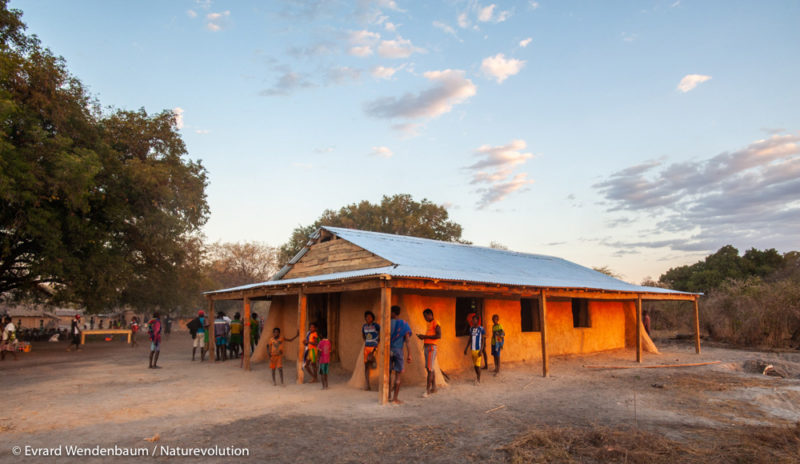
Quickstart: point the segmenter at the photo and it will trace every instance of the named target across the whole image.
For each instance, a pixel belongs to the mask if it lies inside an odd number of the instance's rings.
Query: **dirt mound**
[[[751,359],[743,362],[742,367],[743,371],[750,373],[766,375],[783,378],[800,378],[800,364],[786,361],[769,361],[761,359]]]

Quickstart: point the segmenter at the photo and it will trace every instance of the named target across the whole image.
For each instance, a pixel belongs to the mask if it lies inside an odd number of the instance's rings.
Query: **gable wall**
[[[392,263],[345,240],[337,239],[312,245],[309,250],[292,268],[281,280],[317,275],[387,266],[392,265]]]

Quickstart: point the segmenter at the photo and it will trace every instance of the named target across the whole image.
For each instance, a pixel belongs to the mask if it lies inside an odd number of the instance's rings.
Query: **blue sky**
[[[800,3],[711,1],[514,2],[488,1],[409,2],[400,0],[227,2],[190,0],[163,2],[12,0],[10,6],[21,9],[30,32],[38,35],[104,105],[122,109],[176,110],[191,157],[202,160],[209,171],[211,217],[204,231],[209,240],[283,243],[295,226],[312,222],[324,210],[363,200],[378,201],[383,194],[407,193],[448,206],[452,218],[464,226],[465,238],[483,246],[494,240],[515,250],[556,255],[590,266],[608,266],[632,282],[696,260],[720,247],[798,249],[800,218]]]

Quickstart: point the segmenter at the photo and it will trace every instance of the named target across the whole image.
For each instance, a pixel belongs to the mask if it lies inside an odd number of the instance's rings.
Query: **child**
[[[152,319],[148,322],[149,330],[149,336],[151,343],[150,359],[149,368],[156,369],[161,367],[156,364],[160,353],[161,331],[161,322],[159,318],[159,313],[155,312]]]
[[[332,346],[326,335],[318,344],[319,352],[319,372],[321,377],[322,387],[323,391],[328,389],[328,379],[330,358]]]
[[[365,322],[362,327],[362,336],[365,345],[364,352],[364,364],[366,383],[366,390],[370,392],[370,370],[376,363],[377,350],[380,338],[380,325],[375,322],[375,314],[371,311],[364,312]]]
[[[319,352],[318,345],[320,338],[317,332],[317,327],[315,323],[311,323],[309,326],[309,334],[306,342],[307,350],[307,360],[306,369],[312,377],[312,381],[309,383],[316,383],[318,380],[318,370]]]
[[[280,371],[281,385],[284,385],[284,378],[282,364],[284,352],[284,342],[292,341],[299,336],[299,329],[295,336],[286,340],[279,334],[281,333],[280,328],[273,328],[273,335],[269,342],[268,346],[270,357],[270,367],[272,371],[273,386],[277,386],[275,374],[276,369]]]
[[[138,320],[136,316],[134,316],[131,320],[130,324],[131,336],[131,346],[133,349],[136,345],[136,336],[138,332],[139,328]]]
[[[505,337],[503,326],[499,322],[499,316],[496,314],[492,316],[493,327],[492,325],[491,352],[494,359],[495,368],[494,373],[495,377],[499,373],[500,365],[500,356],[504,341],[504,335]]]
[[[434,368],[436,359],[438,342],[441,338],[441,326],[438,321],[434,319],[434,313],[430,308],[426,308],[423,312],[423,316],[427,323],[427,329],[425,334],[417,334],[418,339],[423,340],[423,353],[425,357],[425,366],[427,373],[426,390],[422,398],[427,398],[432,394],[436,393],[435,372]]]
[[[244,326],[239,313],[237,312],[230,324],[230,339],[228,345],[231,352],[231,357],[235,359],[239,357],[240,347],[243,354],[243,340],[242,335]]]
[[[485,334],[485,330],[479,323],[479,317],[475,314],[472,319],[472,324],[470,328],[470,337],[464,351],[465,356],[467,354],[467,350],[471,347],[472,359],[477,378],[476,385],[480,384],[481,370],[481,354],[483,346],[483,341]]]

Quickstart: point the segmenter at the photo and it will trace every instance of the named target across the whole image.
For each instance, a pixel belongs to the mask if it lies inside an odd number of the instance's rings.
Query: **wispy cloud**
[[[400,65],[402,66],[394,67],[376,66],[371,69],[370,72],[373,77],[381,79],[389,79],[393,77],[397,71],[401,70],[405,65]]]
[[[683,93],[686,93],[692,90],[702,83],[712,79],[712,77],[707,75],[693,74],[688,74],[682,78],[676,89]]]
[[[433,21],[433,23],[432,23],[434,27],[441,30],[447,34],[454,36],[455,38],[459,38],[454,28],[447,24],[440,21]]]
[[[384,158],[391,158],[394,154],[391,149],[385,146],[373,146],[370,155],[379,157]]]
[[[211,131],[206,129],[199,129],[195,130],[195,133],[199,135],[206,135],[211,133]]]
[[[534,181],[527,178],[527,173],[521,173],[513,174],[513,170],[533,157],[533,153],[523,152],[527,146],[525,140],[517,139],[508,144],[499,146],[482,145],[474,152],[480,159],[465,169],[472,171],[472,177],[471,184],[481,186],[475,191],[481,195],[477,207],[481,209],[505,199],[508,195],[524,188]]]
[[[482,61],[481,70],[488,77],[493,78],[499,83],[501,83],[509,77],[518,74],[524,66],[525,61],[511,58],[506,58],[503,53],[499,53],[492,57],[487,57]]]
[[[212,31],[216,32],[221,30],[228,25],[231,11],[227,10],[222,12],[214,12],[206,14],[206,28]]]
[[[308,76],[302,73],[289,70],[282,73],[275,84],[270,88],[263,90],[258,94],[262,96],[287,96],[298,90],[306,88],[315,87],[315,84],[308,80]]]
[[[414,46],[410,40],[398,36],[396,39],[381,41],[378,47],[378,53],[381,57],[394,59],[403,58],[407,58],[414,53],[425,53],[424,49]]]
[[[338,67],[333,67],[327,70],[325,74],[327,82],[333,84],[345,84],[359,80],[362,72],[361,70],[344,66],[336,66]]]
[[[190,9],[186,11],[188,18],[196,18],[198,15],[198,13],[191,9]]]
[[[498,9],[496,4],[492,4],[487,6],[478,8],[477,17],[478,21],[483,22],[494,22],[496,23],[503,22],[510,18],[512,14],[511,12],[506,10],[502,11]]]
[[[373,54],[373,48],[381,38],[379,33],[366,30],[358,30],[356,31],[349,31],[348,40],[350,47],[347,53],[353,56],[366,57]]]
[[[610,210],[644,213],[660,218],[657,226],[660,232],[679,236],[680,238],[635,243],[637,247],[666,247],[683,251],[708,251],[725,244],[737,241],[745,246],[757,246],[760,242],[767,246],[796,246],[796,239],[800,234],[800,133],[779,135],[756,141],[741,149],[731,152],[724,152],[709,159],[667,164],[662,160],[651,161],[621,170],[593,186],[611,203]]]
[[[524,39],[519,42],[519,46],[523,48],[527,47],[532,41],[532,38],[529,37],[529,38]]]
[[[405,119],[434,118],[450,111],[454,105],[461,103],[476,94],[477,88],[470,79],[464,78],[464,71],[447,69],[448,70],[424,72],[423,76],[432,84],[429,88],[418,93],[408,93],[398,97],[386,97],[371,101],[365,105],[365,110],[368,115],[379,118],[401,118]]]

